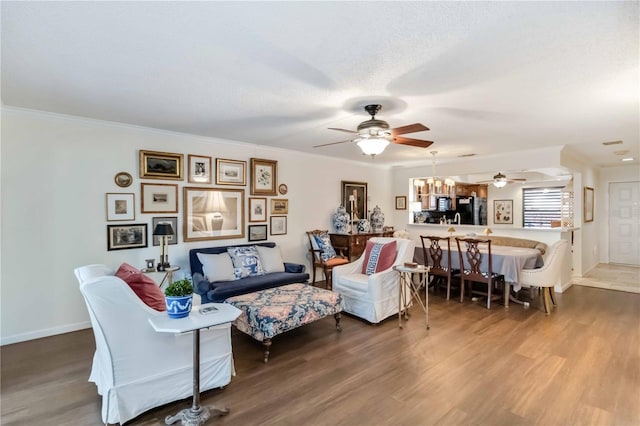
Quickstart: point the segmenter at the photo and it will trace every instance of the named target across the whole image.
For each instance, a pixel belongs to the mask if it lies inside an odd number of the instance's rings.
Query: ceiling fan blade
[[[426,148],[432,145],[434,143],[431,141],[421,140],[417,139],[407,138],[398,136],[393,139],[393,143],[403,145],[408,145],[421,148]]]
[[[391,132],[392,136],[400,135],[404,134],[430,130],[430,129],[422,124],[418,123],[408,125],[391,129]]]
[[[351,138],[350,140],[346,140],[335,142],[318,145],[313,146],[313,148],[315,148],[327,146],[339,144],[348,142],[352,142],[353,141]]]
[[[345,132],[350,133],[358,134],[358,132],[356,131],[346,129],[338,128],[329,128],[327,129],[333,130]]]

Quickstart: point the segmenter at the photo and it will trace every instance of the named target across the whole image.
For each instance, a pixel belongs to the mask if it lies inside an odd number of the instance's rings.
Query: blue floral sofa
[[[305,272],[305,265],[283,262],[274,242],[259,243],[201,248],[197,248],[189,250],[189,259],[194,288],[194,292],[200,295],[203,303],[222,302],[231,297],[244,294],[295,283],[307,283],[310,275]],[[257,259],[254,254],[253,247],[258,254]]]

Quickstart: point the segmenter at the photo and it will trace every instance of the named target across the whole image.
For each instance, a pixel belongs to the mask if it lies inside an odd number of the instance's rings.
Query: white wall
[[[153,216],[177,216],[180,230],[182,225],[182,191],[179,192],[179,214],[140,214],[140,181],[138,177],[138,152],[142,149],[186,154],[208,155],[214,158],[224,158],[248,161],[252,157],[278,160],[278,181],[289,186],[288,235],[268,237],[280,245],[286,261],[304,263],[308,266],[306,230],[331,227],[330,217],[341,202],[341,179],[368,182],[370,208],[378,204],[387,216],[386,224],[393,225],[391,181],[391,172],[387,169],[296,152],[118,124],[11,108],[2,108],[1,199],[2,234],[1,249],[1,343],[5,344],[89,327],[86,308],[73,273],[75,267],[92,263],[103,263],[115,269],[124,261],[142,269],[146,258],[159,258],[160,247],[150,245],[144,249],[107,251],[105,193],[110,192],[135,192],[136,216],[132,223],[147,223],[149,227]],[[188,272],[188,249],[198,247],[243,243],[247,239],[219,240],[184,244],[180,231],[179,244],[169,246],[169,260]],[[134,176],[132,187],[120,188],[114,184],[114,175],[122,170]],[[150,183],[178,183],[180,187],[189,185],[186,180],[181,182],[144,180]],[[245,200],[249,195],[249,185],[245,189]]]

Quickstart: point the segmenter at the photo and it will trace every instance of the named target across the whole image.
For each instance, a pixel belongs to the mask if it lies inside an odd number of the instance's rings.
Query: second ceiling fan
[[[508,179],[505,175],[499,172],[495,175],[494,175],[492,180],[477,182],[480,183],[493,183],[494,186],[500,188],[504,187],[508,183],[520,182],[522,183],[526,182],[526,178],[514,178]]]
[[[419,123],[404,126],[391,129],[389,125],[386,121],[376,119],[375,116],[383,107],[377,104],[371,104],[364,107],[365,111],[371,115],[371,119],[365,121],[359,124],[356,131],[352,130],[337,128],[330,128],[328,129],[349,133],[356,134],[356,138],[313,146],[315,148],[339,144],[349,142],[356,142],[358,146],[362,149],[363,153],[373,157],[383,152],[386,147],[389,143],[425,148],[429,147],[434,142],[423,140],[403,137],[399,135],[430,130],[427,127]]]

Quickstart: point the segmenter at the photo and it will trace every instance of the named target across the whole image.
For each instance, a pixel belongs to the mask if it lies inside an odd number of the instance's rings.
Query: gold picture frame
[[[149,179],[179,180],[183,180],[184,158],[183,154],[163,152],[140,150],[139,155],[139,169],[140,178]]]
[[[246,186],[246,161],[217,158],[216,161],[216,185],[225,185]]]
[[[183,187],[183,242],[223,239],[244,238],[245,234],[244,204],[245,194],[245,189],[190,187]]]
[[[406,210],[407,208],[407,197],[405,196],[395,196],[395,210]]]
[[[342,204],[345,208],[348,214],[351,216],[351,201],[350,197],[353,196],[353,207],[354,211],[353,218],[354,221],[366,218],[367,216],[367,183],[365,182],[341,181],[342,189]]]
[[[189,154],[188,157],[188,183],[205,184],[211,184],[212,180],[212,175],[211,171],[212,163],[212,158],[208,156],[195,155]]]
[[[122,221],[135,220],[135,193],[106,193],[106,201],[107,221]]]
[[[249,207],[249,222],[267,222],[267,197],[248,197]]]
[[[594,188],[588,187],[584,187],[584,221],[585,223],[594,221]]]
[[[270,202],[270,213],[276,215],[288,214],[288,199],[271,199]]]
[[[161,184],[141,183],[141,213],[178,213],[178,184]]]
[[[277,235],[287,235],[287,216],[270,216],[270,235],[274,236]]]
[[[277,161],[257,158],[250,158],[251,172],[251,178],[250,191],[251,195],[277,195]]]

